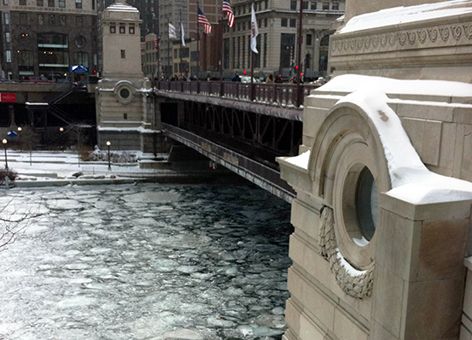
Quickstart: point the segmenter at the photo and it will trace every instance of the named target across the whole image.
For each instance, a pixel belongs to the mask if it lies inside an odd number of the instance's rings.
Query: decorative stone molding
[[[339,250],[336,240],[335,231],[334,213],[332,209],[325,206],[322,211],[321,217],[320,236],[320,254],[329,261],[331,271],[334,275],[337,283],[344,292],[350,296],[360,299],[366,298],[372,296],[373,284],[373,274],[375,263],[374,261],[367,270],[359,270],[351,265],[343,256]]]
[[[472,44],[472,21],[460,23],[454,22],[454,23],[398,30],[398,31],[391,30],[381,33],[365,33],[367,32],[338,34],[333,35],[331,42],[332,46],[331,53],[332,57],[352,55],[402,51],[428,48],[455,47]]]

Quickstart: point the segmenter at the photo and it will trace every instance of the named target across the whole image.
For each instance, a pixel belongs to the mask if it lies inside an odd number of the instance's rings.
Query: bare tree
[[[45,214],[46,210],[42,198],[40,201],[26,204],[23,200],[19,203],[15,197],[5,197],[0,200],[0,250],[2,250],[9,244],[13,243],[22,232],[37,218]]]

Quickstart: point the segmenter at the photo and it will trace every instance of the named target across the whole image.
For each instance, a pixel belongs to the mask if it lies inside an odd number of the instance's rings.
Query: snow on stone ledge
[[[287,164],[305,172],[308,171],[308,167],[310,155],[311,151],[309,150],[297,156],[293,157],[279,157],[276,159],[283,161]]]
[[[441,2],[404,7],[396,7],[356,16],[350,19],[343,28],[339,30],[340,34],[382,27],[398,25],[408,23],[464,14],[472,12],[472,4],[470,0],[454,0]]]
[[[472,97],[472,84],[460,82],[435,80],[401,80],[383,77],[369,76],[353,74],[338,75],[326,84],[316,90],[316,92],[341,92],[350,93],[367,87],[376,89],[387,94],[419,95],[456,97]]]
[[[428,170],[412,145],[397,115],[388,105],[389,98],[376,87],[366,86],[362,89],[351,93],[339,100],[337,104],[346,103],[351,103],[361,108],[367,115],[376,128],[378,134],[383,147],[388,167],[392,188],[387,194],[393,197],[415,204],[426,204],[443,202],[447,201],[472,200],[472,183],[454,178],[439,175]]]

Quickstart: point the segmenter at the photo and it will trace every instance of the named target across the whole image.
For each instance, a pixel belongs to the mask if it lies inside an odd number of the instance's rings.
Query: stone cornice
[[[472,15],[464,15],[462,16],[449,17],[448,20],[432,20],[401,25],[395,27],[381,28],[341,34],[336,34],[331,37],[331,49],[330,53],[332,58],[348,56],[410,51],[441,48],[451,48],[472,47]],[[434,54],[434,52],[429,52],[429,54]]]

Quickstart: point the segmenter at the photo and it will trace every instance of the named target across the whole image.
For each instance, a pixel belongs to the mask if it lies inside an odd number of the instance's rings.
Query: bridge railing
[[[317,87],[313,85],[301,85],[302,94],[298,96],[298,88],[296,84],[262,83],[255,83],[251,85],[250,83],[212,81],[158,81],[155,86],[158,90],[200,95],[215,96],[225,98],[247,101],[255,101],[263,104],[287,107],[299,107],[303,105],[304,98],[310,94],[311,91]]]

